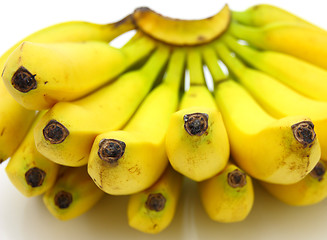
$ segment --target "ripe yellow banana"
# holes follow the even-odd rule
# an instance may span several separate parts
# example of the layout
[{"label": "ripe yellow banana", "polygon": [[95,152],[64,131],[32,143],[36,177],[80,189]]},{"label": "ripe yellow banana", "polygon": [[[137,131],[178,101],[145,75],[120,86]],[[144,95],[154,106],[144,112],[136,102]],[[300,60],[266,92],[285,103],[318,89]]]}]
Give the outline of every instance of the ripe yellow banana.
[{"label": "ripe yellow banana", "polygon": [[308,117],[302,116],[291,116],[280,119],[276,119],[266,113],[247,91],[239,84],[230,79],[221,82],[216,86],[215,95],[218,106],[222,114],[229,138],[231,149],[231,154],[236,163],[245,171],[254,178],[273,183],[284,184],[290,184],[301,180],[310,172],[319,160],[321,155],[320,146],[314,130],[314,125]]},{"label": "ripe yellow banana", "polygon": [[[14,45],[3,54],[0,58],[0,71],[3,72],[3,69],[8,57],[22,42],[27,41],[45,43],[51,42],[82,41],[96,40],[101,41],[110,41],[119,35],[135,28],[132,20],[132,16],[127,16],[127,17],[118,22],[104,25],[79,21],[66,22],[54,25],[40,30],[28,36]],[[0,104],[0,163],[12,155],[26,134],[35,116],[35,112],[26,109],[16,102],[14,98],[10,95],[1,78],[0,85],[0,95],[1,99]]]},{"label": "ripe yellow banana", "polygon": [[160,14],[146,7],[137,8],[133,14],[135,24],[139,30],[157,40],[171,45],[186,46],[192,46],[207,43],[221,36],[228,28],[231,18],[231,12],[227,4],[226,4],[220,12],[209,18],[198,20],[179,20],[163,16]]},{"label": "ripe yellow banana", "polygon": [[317,100],[327,101],[327,94],[326,96],[327,88],[327,70],[318,67],[305,61],[299,59],[286,54],[272,51],[259,51],[244,45],[240,45],[232,36],[224,35],[224,42],[239,56],[247,63],[256,68],[270,75],[304,95]]},{"label": "ripe yellow banana", "polygon": [[312,205],[322,201],[327,198],[327,187],[326,166],[326,162],[322,161],[319,161],[312,171],[305,178],[298,182],[290,185],[285,185],[273,184],[264,182],[260,182],[261,184],[268,192],[281,201],[287,204],[297,206],[303,206]]},{"label": "ripe yellow banana", "polygon": [[52,187],[56,179],[59,168],[59,165],[49,160],[39,153],[36,148],[35,145],[33,130],[37,122],[46,112],[40,112],[31,127],[24,139],[10,159],[5,169],[8,176],[14,186],[24,195],[28,197],[40,195]]},{"label": "ripe yellow banana", "polygon": [[223,171],[209,179],[198,183],[199,193],[203,207],[210,218],[215,221],[226,223],[239,222],[245,219],[249,214],[252,208],[254,201],[254,192],[251,177],[233,163],[228,163]]},{"label": "ripe yellow banana", "polygon": [[260,27],[273,23],[278,22],[294,22],[308,25],[313,27],[317,27],[316,26],[305,20],[297,16],[286,10],[279,7],[268,4],[258,4],[249,8],[244,11],[232,11],[232,18],[237,21],[245,25]]},{"label": "ripe yellow banana", "polygon": [[88,174],[85,166],[76,168],[64,167],[60,171],[57,179],[53,187],[46,192],[43,196],[43,201],[45,205],[51,214],[57,218],[61,220],[69,220],[77,217],[83,214],[89,210],[104,196],[104,192],[99,189],[94,183]]},{"label": "ripe yellow banana", "polygon": [[114,82],[104,87],[82,99],[72,102],[60,102],[54,105],[40,121],[35,128],[35,140],[38,151],[51,160],[62,165],[71,166],[81,166],[87,163],[93,142],[96,136],[101,133],[121,129],[131,117],[150,90],[157,77],[164,67],[168,58],[170,49],[161,45],[145,64],[141,69],[125,73]]},{"label": "ripe yellow banana", "polygon": [[253,27],[247,26],[234,22],[230,24],[229,32],[235,37],[246,41],[250,44],[258,48],[265,50],[271,50],[286,53],[304,60],[321,67],[327,70],[327,63],[325,60],[327,57],[327,32],[313,27],[298,23],[286,22],[279,22],[267,25],[263,27]]},{"label": "ripe yellow banana", "polygon": [[228,162],[230,150],[227,133],[220,113],[217,107],[214,99],[211,93],[207,88],[203,72],[203,66],[201,53],[200,49],[189,48],[187,56],[187,64],[190,75],[190,88],[184,94],[180,103],[179,110],[172,115],[166,135],[166,139],[165,143],[167,155],[172,166],[175,170],[195,181],[202,181],[213,176],[222,170]]},{"label": "ripe yellow banana", "polygon": [[102,41],[89,41],[81,43],[73,42],[40,44],[42,43],[23,42],[9,57],[2,76],[5,84],[8,90],[18,102],[26,108],[39,110],[49,108],[59,101],[71,101],[86,95],[102,85],[111,81],[129,67],[149,54],[155,46],[155,42],[145,37],[140,37],[133,42],[120,49],[115,48]]},{"label": "ripe yellow banana", "polygon": [[164,81],[151,92],[143,102],[133,117],[122,131],[113,131],[101,134],[97,136],[93,144],[88,163],[88,172],[97,185],[104,191],[110,194],[117,195],[132,194],[143,190],[149,187],[158,179],[165,169],[168,163],[164,147],[164,141],[170,118],[177,108],[180,83],[184,74],[185,51],[182,49],[175,49],[172,53]]},{"label": "ripe yellow banana", "polygon": [[128,202],[127,210],[128,222],[129,226],[139,231],[152,234],[156,234],[167,228],[173,220],[181,192],[183,176],[174,171],[172,167],[168,165],[167,168],[159,179],[149,188],[141,192],[131,195]]},{"label": "ripe yellow banana", "polygon": [[[220,57],[229,69],[268,113],[277,118],[281,118],[294,115],[304,115],[309,117],[315,126],[315,131],[317,134],[321,148],[321,158],[327,161],[327,103],[313,100],[302,95],[270,76],[257,70],[249,68],[237,58],[232,56],[231,53],[226,46],[221,45],[219,49]],[[297,69],[297,71],[301,71],[301,69]]]}]

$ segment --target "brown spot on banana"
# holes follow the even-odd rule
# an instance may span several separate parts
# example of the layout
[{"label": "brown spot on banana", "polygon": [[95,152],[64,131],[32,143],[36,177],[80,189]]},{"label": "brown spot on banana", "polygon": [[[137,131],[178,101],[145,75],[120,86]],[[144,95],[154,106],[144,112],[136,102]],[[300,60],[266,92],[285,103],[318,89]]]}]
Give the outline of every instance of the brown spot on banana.
[{"label": "brown spot on banana", "polygon": [[64,191],[60,191],[55,195],[54,199],[55,205],[61,209],[65,209],[69,207],[73,200],[72,194],[68,192]]},{"label": "brown spot on banana", "polygon": [[291,126],[295,139],[301,144],[302,144],[303,148],[305,148],[309,145],[315,140],[316,136],[316,134],[314,130],[314,124],[310,121],[302,121]]},{"label": "brown spot on banana", "polygon": [[323,178],[325,174],[326,170],[326,169],[323,163],[319,162],[318,162],[314,168],[310,173],[310,175],[314,178],[315,178],[319,181],[321,181]]},{"label": "brown spot on banana", "polygon": [[26,183],[32,187],[33,188],[42,186],[43,183],[46,175],[46,173],[42,170],[36,167],[32,168],[30,168],[27,172],[26,170],[25,177]]},{"label": "brown spot on banana", "polygon": [[200,136],[205,133],[208,128],[208,118],[209,118],[208,114],[202,113],[194,113],[192,114],[188,114],[184,115],[183,120],[184,118],[184,127],[186,131],[189,135],[193,136],[195,135]]},{"label": "brown spot on banana", "polygon": [[52,144],[57,144],[61,143],[66,139],[69,134],[69,132],[67,128],[62,124],[55,120],[50,120],[43,130],[43,134],[44,138]]},{"label": "brown spot on banana", "polygon": [[22,66],[14,73],[14,74],[11,80],[11,83],[14,88],[19,91],[23,93],[26,93],[32,90],[37,88],[37,82],[35,79],[36,74],[34,74],[30,73],[27,69]]},{"label": "brown spot on banana", "polygon": [[115,166],[118,164],[118,160],[122,157],[125,151],[126,144],[123,142],[118,140],[112,139],[102,139],[99,144],[98,153],[99,158],[104,161],[107,162],[112,165]]},{"label": "brown spot on banana", "polygon": [[145,204],[147,209],[158,212],[164,209],[166,201],[166,198],[160,193],[153,193],[149,194],[147,200]]},{"label": "brown spot on banana", "polygon": [[234,188],[240,187],[244,187],[247,183],[246,178],[246,174],[237,169],[234,170],[228,173],[227,177],[227,181],[230,186]]}]

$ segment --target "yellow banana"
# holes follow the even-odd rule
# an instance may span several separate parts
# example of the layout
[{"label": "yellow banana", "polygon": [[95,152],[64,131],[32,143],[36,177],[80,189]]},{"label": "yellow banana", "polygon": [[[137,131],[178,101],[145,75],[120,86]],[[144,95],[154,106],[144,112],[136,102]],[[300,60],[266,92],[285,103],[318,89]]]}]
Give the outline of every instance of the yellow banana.
[{"label": "yellow banana", "polygon": [[172,169],[168,164],[167,168],[159,179],[149,188],[141,192],[131,195],[128,202],[127,210],[128,222],[129,226],[139,231],[152,234],[156,234],[162,231],[168,227],[172,221],[175,213],[181,192],[183,176]]},{"label": "yellow banana", "polygon": [[24,139],[13,155],[10,159],[6,167],[6,172],[13,185],[24,195],[28,197],[40,195],[52,187],[56,179],[59,167],[56,163],[54,163],[46,158],[37,151],[35,144],[33,130],[37,122],[46,112],[40,112],[31,127]]},{"label": "yellow banana", "polygon": [[179,20],[163,16],[160,14],[146,7],[137,8],[133,14],[135,24],[139,30],[157,40],[171,45],[186,46],[191,46],[208,43],[222,35],[228,28],[231,18],[231,13],[227,3],[220,12],[209,18],[198,20]]},{"label": "yellow banana", "polygon": [[251,210],[254,202],[254,192],[251,177],[233,163],[228,163],[223,171],[209,179],[198,183],[199,193],[203,207],[210,218],[215,221],[226,223],[238,222],[242,221],[247,217]]},{"label": "yellow banana", "polygon": [[112,47],[105,42],[99,41],[90,41],[79,43],[75,42],[57,43],[47,43],[47,44],[27,42],[23,42],[9,57],[2,75],[5,84],[8,90],[18,102],[26,108],[39,110],[49,108],[59,101],[71,101],[86,95],[102,85],[111,81],[129,67],[149,54],[155,46],[155,42],[145,37],[140,37],[133,42],[120,49]]},{"label": "yellow banana", "polygon": [[247,25],[259,27],[267,25],[272,23],[279,22],[294,22],[308,25],[313,27],[317,27],[316,26],[305,20],[297,16],[286,10],[279,7],[268,4],[258,4],[249,8],[244,11],[232,11],[232,18],[237,21],[245,25]]},{"label": "yellow banana", "polygon": [[218,106],[222,114],[229,138],[231,149],[231,154],[236,163],[245,171],[254,178],[273,183],[284,184],[290,184],[301,180],[310,172],[319,160],[321,155],[320,146],[314,130],[314,125],[308,117],[302,116],[291,116],[280,119],[276,119],[266,113],[260,106],[244,88],[233,80],[229,79],[222,82],[216,86],[215,95]]},{"label": "yellow banana", "polygon": [[[321,148],[321,158],[327,161],[327,103],[310,99],[296,92],[265,73],[249,68],[238,59],[232,56],[230,52],[226,46],[221,45],[219,49],[220,57],[229,69],[268,113],[277,118],[281,118],[294,115],[306,115],[311,119],[315,127],[315,131],[317,134]],[[297,71],[301,71],[301,69],[297,69]]]},{"label": "yellow banana", "polygon": [[45,205],[51,214],[57,218],[61,220],[69,220],[77,217],[81,215],[89,210],[104,196],[104,192],[99,189],[88,175],[86,167],[82,167],[74,168],[64,167],[64,169],[61,169],[57,179],[53,187],[46,192],[43,196],[43,201]]},{"label": "yellow banana", "polygon": [[[118,22],[104,25],[78,21],[66,22],[54,25],[38,31],[25,38],[17,43],[5,52],[0,58],[0,71],[3,72],[3,69],[8,57],[22,42],[26,41],[47,43],[48,42],[83,41],[95,40],[109,42],[117,36],[125,32],[135,28],[131,16],[127,16],[127,17]],[[5,86],[2,80],[0,82],[0,98],[1,96],[0,106],[0,163],[12,155],[23,139],[33,121],[35,116],[35,112],[26,109],[16,102],[14,98],[10,95]]]},{"label": "yellow banana", "polygon": [[188,69],[190,73],[190,88],[184,94],[180,103],[179,110],[172,115],[166,135],[166,151],[170,162],[173,168],[177,171],[191,179],[197,181],[202,181],[215,175],[224,168],[229,158],[229,145],[227,133],[220,113],[217,108],[215,101],[211,93],[206,86],[203,71],[202,57],[200,49],[188,48],[187,63]]},{"label": "yellow banana", "polygon": [[312,205],[322,201],[327,198],[327,178],[325,174],[326,170],[326,163],[323,161],[319,161],[312,171],[305,178],[298,182],[290,185],[284,185],[274,184],[263,182],[259,183],[271,194],[276,198],[285,203],[290,205],[297,206],[303,206]]},{"label": "yellow banana", "polygon": [[299,58],[309,62],[325,69],[327,69],[327,63],[325,60],[327,57],[327,31],[323,31],[303,24],[288,22],[279,22],[267,25],[263,27],[253,27],[247,26],[234,22],[230,24],[229,32],[235,37],[246,41],[250,44],[258,48],[266,50],[271,50],[285,53]]},{"label": "yellow banana", "polygon": [[97,135],[104,132],[121,129],[131,117],[147,94],[150,91],[151,87],[167,61],[170,49],[161,45],[141,69],[125,73],[114,82],[104,87],[82,99],[72,102],[60,102],[54,105],[39,122],[35,129],[35,140],[38,151],[51,160],[62,165],[71,166],[81,166],[87,163],[92,144]]},{"label": "yellow banana", "polygon": [[327,101],[326,91],[327,93],[327,70],[318,67],[305,61],[299,59],[286,54],[272,51],[259,51],[247,46],[241,45],[231,36],[224,36],[224,42],[239,56],[247,63],[256,68],[270,75],[304,95],[317,100]]},{"label": "yellow banana", "polygon": [[175,49],[172,54],[164,81],[151,92],[143,102],[136,113],[122,131],[113,131],[101,134],[97,136],[93,144],[88,163],[88,172],[97,185],[104,191],[110,194],[117,195],[132,194],[143,190],[151,186],[160,176],[167,166],[168,162],[164,148],[164,141],[170,118],[172,113],[176,111],[178,104],[179,87],[184,71],[184,65],[185,53],[183,49]]}]

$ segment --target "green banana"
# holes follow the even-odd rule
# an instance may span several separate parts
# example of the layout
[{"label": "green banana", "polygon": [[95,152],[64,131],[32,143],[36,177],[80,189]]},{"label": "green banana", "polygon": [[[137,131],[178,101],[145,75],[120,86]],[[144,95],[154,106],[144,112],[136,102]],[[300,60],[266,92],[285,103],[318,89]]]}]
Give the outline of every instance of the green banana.
[{"label": "green banana", "polygon": [[127,122],[150,90],[155,80],[166,64],[170,50],[166,47],[162,46],[157,49],[146,63],[139,69],[125,73],[114,82],[104,87],[82,99],[72,102],[60,102],[54,105],[40,121],[35,128],[35,140],[38,151],[53,161],[60,164],[68,166],[81,166],[87,164],[92,144],[96,136],[101,133],[121,129]]},{"label": "green banana", "polygon": [[132,194],[143,190],[151,186],[160,176],[165,169],[168,163],[164,147],[164,141],[169,122],[170,117],[176,110],[178,105],[179,89],[181,80],[184,73],[184,67],[185,51],[182,49],[174,49],[169,62],[168,69],[163,82],[152,91],[143,102],[133,117],[122,131],[113,131],[101,134],[96,137],[92,147],[88,163],[88,172],[97,185],[108,194],[117,195]]}]

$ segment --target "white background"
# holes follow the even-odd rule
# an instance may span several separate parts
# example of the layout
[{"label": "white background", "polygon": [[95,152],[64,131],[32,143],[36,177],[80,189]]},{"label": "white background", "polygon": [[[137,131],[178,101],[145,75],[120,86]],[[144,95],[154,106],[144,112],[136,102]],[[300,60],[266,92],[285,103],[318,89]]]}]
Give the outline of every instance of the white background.
[{"label": "white background", "polygon": [[[66,222],[61,222],[48,213],[40,197],[28,198],[21,195],[10,183],[4,170],[6,162],[0,165],[0,240],[41,239],[81,239],[170,239],[312,239],[326,239],[327,213],[327,200],[313,206],[305,207],[291,207],[279,202],[266,193],[257,185],[255,189],[256,196],[253,210],[244,222],[232,224],[222,224],[211,221],[206,215],[200,203],[197,193],[196,186],[193,182],[187,181],[183,193],[181,202],[175,218],[170,227],[160,234],[152,236],[140,233],[128,227],[126,213],[127,197],[115,197],[107,196],[91,211],[76,219]],[[39,1],[33,0],[25,1],[11,0],[1,2],[0,23],[0,54],[20,39],[37,30],[53,24],[70,20],[81,20],[99,23],[109,23],[120,19],[133,11],[136,7],[147,6],[165,15],[178,18],[191,19],[198,19],[210,16],[219,11],[225,3],[229,3],[230,8],[234,10],[243,10],[262,1],[241,0],[237,1],[203,0],[192,1],[188,0],[162,1],[149,0],[139,1],[135,0],[101,1],[94,0],[64,1]],[[314,0],[308,1],[279,1],[264,1],[286,9],[316,24],[323,28],[327,29],[326,6],[323,1]]]}]

